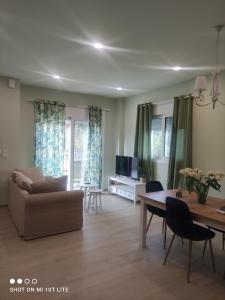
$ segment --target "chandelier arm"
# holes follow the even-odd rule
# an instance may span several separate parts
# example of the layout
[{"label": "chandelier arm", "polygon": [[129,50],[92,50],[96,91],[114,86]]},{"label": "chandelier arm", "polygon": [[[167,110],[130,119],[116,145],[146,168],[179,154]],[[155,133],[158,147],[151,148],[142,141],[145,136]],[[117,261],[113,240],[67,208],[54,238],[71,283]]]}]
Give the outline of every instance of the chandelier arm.
[{"label": "chandelier arm", "polygon": [[220,104],[225,105],[225,103],[218,99],[217,100]]},{"label": "chandelier arm", "polygon": [[[198,106],[202,106],[202,107],[210,105],[212,103],[210,100],[209,102],[200,104],[202,102],[197,101],[197,99],[195,99],[195,104]],[[224,103],[224,105],[225,105],[225,104]]]}]

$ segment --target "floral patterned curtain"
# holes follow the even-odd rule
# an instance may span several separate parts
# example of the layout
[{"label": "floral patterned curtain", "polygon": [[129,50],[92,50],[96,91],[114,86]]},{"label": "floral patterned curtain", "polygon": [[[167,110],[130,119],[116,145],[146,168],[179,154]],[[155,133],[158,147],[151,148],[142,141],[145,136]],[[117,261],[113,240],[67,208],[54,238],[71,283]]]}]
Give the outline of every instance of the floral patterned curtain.
[{"label": "floral patterned curtain", "polygon": [[35,144],[34,157],[35,165],[40,168],[45,176],[53,176],[55,177],[63,175],[64,150],[65,118],[65,104],[55,102],[43,101],[34,101],[35,113]]},{"label": "floral patterned curtain", "polygon": [[88,150],[88,157],[87,164],[86,168],[85,181],[97,184],[99,188],[101,186],[102,176],[102,109],[97,107],[91,107],[93,106],[89,107],[89,127]]}]

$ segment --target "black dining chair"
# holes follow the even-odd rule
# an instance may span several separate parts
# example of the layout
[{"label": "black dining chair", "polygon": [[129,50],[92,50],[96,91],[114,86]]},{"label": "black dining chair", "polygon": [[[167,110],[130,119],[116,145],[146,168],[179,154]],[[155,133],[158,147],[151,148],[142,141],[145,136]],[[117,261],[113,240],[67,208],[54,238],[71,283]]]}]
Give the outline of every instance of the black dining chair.
[{"label": "black dining chair", "polygon": [[[164,250],[166,247],[166,237],[167,227],[165,219],[166,218],[166,214],[165,210],[155,207],[149,204],[147,206],[147,210],[149,211],[151,215],[146,229],[146,233],[148,232],[153,216],[156,215],[159,217],[163,218],[163,226],[162,231],[164,231]],[[150,181],[146,183],[146,193],[153,192],[163,191],[163,189],[162,184],[158,181]]]},{"label": "black dining chair", "polygon": [[176,235],[180,237],[185,238],[189,240],[189,254],[188,263],[187,278],[187,282],[190,282],[191,258],[192,256],[192,241],[209,241],[213,270],[215,273],[215,265],[211,239],[214,238],[215,234],[213,231],[202,226],[198,225],[193,222],[193,218],[186,203],[181,200],[175,199],[177,198],[167,197],[166,200],[166,220],[168,227],[172,230],[173,234],[169,247],[164,260],[163,264],[164,266],[166,262]]}]

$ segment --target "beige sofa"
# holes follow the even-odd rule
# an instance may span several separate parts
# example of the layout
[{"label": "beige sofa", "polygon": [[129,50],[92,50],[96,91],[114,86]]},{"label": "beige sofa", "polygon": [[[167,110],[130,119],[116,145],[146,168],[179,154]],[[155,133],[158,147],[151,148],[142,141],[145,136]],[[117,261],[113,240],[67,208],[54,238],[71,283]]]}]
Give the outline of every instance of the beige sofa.
[{"label": "beige sofa", "polygon": [[83,191],[68,191],[34,194],[29,194],[28,192],[21,189],[10,178],[9,183],[9,209],[10,215],[17,229],[20,236],[27,240],[33,239],[49,235],[71,231],[81,229],[83,224]]}]

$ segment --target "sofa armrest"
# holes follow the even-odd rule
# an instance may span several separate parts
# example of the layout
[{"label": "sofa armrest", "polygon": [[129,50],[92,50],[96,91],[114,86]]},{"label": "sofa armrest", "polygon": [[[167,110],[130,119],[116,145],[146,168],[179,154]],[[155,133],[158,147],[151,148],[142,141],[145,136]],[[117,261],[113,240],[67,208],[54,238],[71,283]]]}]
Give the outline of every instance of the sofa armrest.
[{"label": "sofa armrest", "polygon": [[80,229],[83,224],[83,192],[79,190],[80,191],[69,191],[46,193],[24,195],[25,201],[24,239],[28,240],[31,239],[54,234],[75,230]]},{"label": "sofa armrest", "polygon": [[11,178],[9,178],[9,200],[8,207],[10,216],[18,231],[20,236],[22,236],[24,232],[24,222],[25,204],[25,200],[24,195],[25,197],[25,191],[23,191],[15,184]]}]

